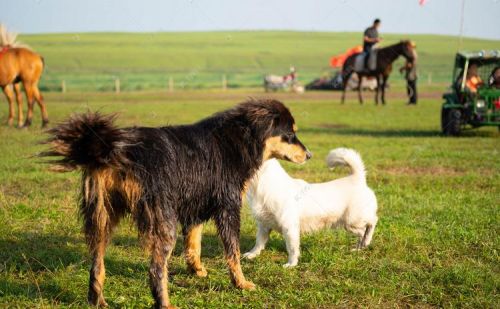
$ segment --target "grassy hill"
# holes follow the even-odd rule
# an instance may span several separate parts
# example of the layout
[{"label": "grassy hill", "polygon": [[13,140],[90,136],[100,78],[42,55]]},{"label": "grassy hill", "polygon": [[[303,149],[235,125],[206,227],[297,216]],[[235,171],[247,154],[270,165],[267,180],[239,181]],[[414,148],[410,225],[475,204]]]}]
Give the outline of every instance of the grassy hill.
[{"label": "grassy hill", "polygon": [[[62,80],[66,81],[68,91],[113,90],[115,77],[120,78],[123,90],[162,89],[167,87],[169,77],[174,78],[176,88],[183,87],[191,88],[216,87],[220,85],[223,73],[227,76],[229,87],[261,86],[262,75],[268,73],[283,74],[287,72],[290,65],[297,66],[302,82],[307,82],[329,71],[329,61],[330,57],[360,43],[361,33],[343,33],[266,31],[252,32],[243,32],[151,33],[111,33],[26,35],[21,36],[20,40],[29,44],[44,56],[47,64],[47,69],[41,86],[47,90],[59,90]],[[384,36],[384,45],[395,43],[402,39],[408,38],[417,42],[420,59],[420,75],[427,80],[428,74],[432,74],[433,82],[443,83],[449,81],[454,54],[459,46],[457,37],[429,35],[401,35],[389,34]],[[500,41],[465,39],[463,45],[464,49],[473,50],[500,48]],[[397,74],[392,78],[393,82],[401,79]]]}]

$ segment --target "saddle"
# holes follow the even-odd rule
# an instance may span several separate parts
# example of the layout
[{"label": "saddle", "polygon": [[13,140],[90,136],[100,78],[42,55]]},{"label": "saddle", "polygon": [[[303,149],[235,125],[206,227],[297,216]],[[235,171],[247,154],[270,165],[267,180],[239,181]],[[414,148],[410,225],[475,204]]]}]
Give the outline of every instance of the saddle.
[{"label": "saddle", "polygon": [[365,68],[365,57],[366,57],[365,53],[361,53],[355,57],[354,70],[356,72],[372,71],[376,69],[377,59],[377,49],[373,49],[368,56],[369,56],[368,63],[368,68]]}]

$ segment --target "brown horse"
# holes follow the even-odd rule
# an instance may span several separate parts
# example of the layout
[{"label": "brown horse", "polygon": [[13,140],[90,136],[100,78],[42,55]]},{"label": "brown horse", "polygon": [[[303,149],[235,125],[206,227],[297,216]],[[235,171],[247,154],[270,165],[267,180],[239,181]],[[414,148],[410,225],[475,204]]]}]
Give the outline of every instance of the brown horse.
[{"label": "brown horse", "polygon": [[[33,107],[35,99],[41,109],[42,117],[42,127],[46,127],[49,121],[46,108],[39,90],[38,85],[44,66],[43,58],[28,47],[16,42],[16,34],[7,32],[4,26],[0,24],[0,85],[9,103],[9,110],[8,125],[12,126],[14,118],[14,92],[16,97],[18,108],[18,127],[27,127],[31,125],[33,114]],[[28,103],[28,110],[26,120],[23,126],[22,97],[20,83],[23,83]]]},{"label": "brown horse", "polygon": [[[378,49],[377,56],[376,66],[375,70],[367,70],[360,72],[355,72],[354,67],[356,56],[360,54],[355,54],[348,57],[344,63],[342,71],[343,87],[343,91],[341,99],[342,105],[344,102],[347,82],[353,73],[355,73],[359,76],[359,80],[362,80],[362,77],[376,77],[377,85],[376,89],[375,102],[377,105],[379,102],[379,93],[381,93],[382,104],[385,104],[385,91],[388,77],[392,71],[392,64],[399,56],[403,56],[407,61],[413,63],[416,59],[417,56],[414,43],[408,40],[404,40],[396,44],[383,48]],[[358,91],[359,101],[362,105],[363,101],[361,90],[363,90],[359,86]]]}]

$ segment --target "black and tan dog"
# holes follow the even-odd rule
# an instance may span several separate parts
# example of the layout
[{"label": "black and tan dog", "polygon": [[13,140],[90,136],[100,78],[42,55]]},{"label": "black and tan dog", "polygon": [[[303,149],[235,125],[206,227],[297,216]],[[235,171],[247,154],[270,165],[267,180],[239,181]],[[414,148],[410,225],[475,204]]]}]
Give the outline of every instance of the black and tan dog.
[{"label": "black and tan dog", "polygon": [[105,272],[103,256],[114,228],[123,216],[130,213],[136,222],[140,237],[152,256],[149,270],[150,284],[156,308],[169,307],[167,287],[167,261],[175,245],[177,223],[181,223],[185,242],[185,254],[188,267],[199,276],[206,276],[206,271],[200,260],[202,223],[210,219],[214,220],[224,247],[225,254],[233,283],[241,289],[255,289],[254,283],[246,280],[241,269],[239,240],[242,197],[246,182],[251,178],[265,160],[273,157],[299,163],[305,162],[311,155],[296,136],[294,119],[289,111],[281,102],[273,100],[250,100],[191,125],[171,126],[156,128],[139,127],[119,129],[113,125],[113,116],[105,116],[95,113],[77,115],[49,131],[51,149],[40,155],[63,157],[55,163],[65,170],[80,168],[82,172],[82,182],[80,211],[83,218],[85,236],[93,258],[90,276],[88,300],[93,305],[106,306],[103,291]]}]

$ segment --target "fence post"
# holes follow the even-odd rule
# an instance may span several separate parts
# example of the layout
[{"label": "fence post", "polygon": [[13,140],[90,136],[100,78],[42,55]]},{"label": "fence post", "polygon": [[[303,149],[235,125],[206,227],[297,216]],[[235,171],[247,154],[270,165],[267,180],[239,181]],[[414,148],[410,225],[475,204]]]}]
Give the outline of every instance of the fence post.
[{"label": "fence post", "polygon": [[66,93],[66,85],[65,80],[62,80],[61,85],[61,89],[62,93]]},{"label": "fence post", "polygon": [[225,91],[227,90],[227,81],[226,76],[227,75],[223,74],[222,79],[222,90]]},{"label": "fence post", "polygon": [[120,80],[121,79],[117,78],[115,80],[115,93],[120,93]]},{"label": "fence post", "polygon": [[174,81],[173,77],[170,76],[169,78],[168,87],[169,92],[174,92]]}]

